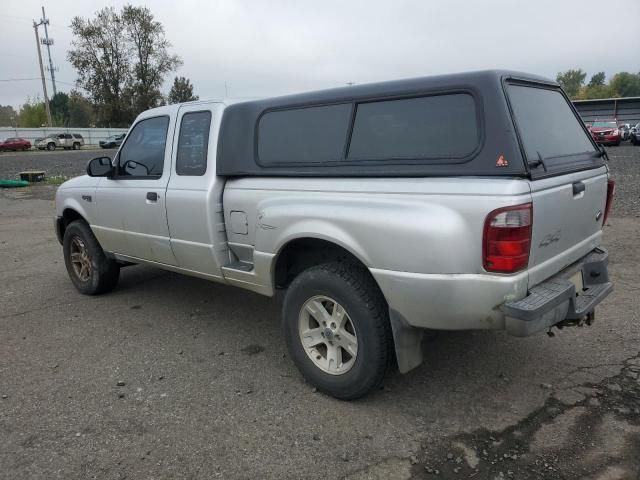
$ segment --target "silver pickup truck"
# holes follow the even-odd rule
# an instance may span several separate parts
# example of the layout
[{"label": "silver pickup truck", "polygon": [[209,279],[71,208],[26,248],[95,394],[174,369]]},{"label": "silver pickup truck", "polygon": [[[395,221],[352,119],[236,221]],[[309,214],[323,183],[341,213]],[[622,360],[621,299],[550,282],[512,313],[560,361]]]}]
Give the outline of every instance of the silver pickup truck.
[{"label": "silver pickup truck", "polygon": [[57,192],[55,227],[72,283],[83,294],[105,293],[116,287],[121,266],[143,264],[240,287],[271,297],[279,289],[286,290],[281,314],[289,353],[307,381],[328,394],[347,400],[363,396],[380,383],[388,366],[396,363],[404,373],[422,362],[421,340],[424,329],[503,329],[521,337],[556,327],[591,323],[595,306],[613,289],[607,273],[607,252],[599,246],[615,187],[606,167],[606,152],[595,144],[568,99],[555,82],[525,73],[486,71],[371,84],[254,101],[203,101],[161,107],[140,114],[114,158],[97,157],[88,164],[87,174],[64,183]]}]

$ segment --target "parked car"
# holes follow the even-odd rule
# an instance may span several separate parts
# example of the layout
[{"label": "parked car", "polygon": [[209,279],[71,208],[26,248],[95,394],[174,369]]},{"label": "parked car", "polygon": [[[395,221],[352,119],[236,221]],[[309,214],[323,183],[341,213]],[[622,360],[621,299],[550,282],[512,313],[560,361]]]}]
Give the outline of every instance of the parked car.
[{"label": "parked car", "polygon": [[59,147],[66,149],[70,149],[79,150],[84,144],[84,140],[81,134],[60,133],[40,139],[40,141],[36,143],[36,147],[43,150],[46,149],[52,151]]},{"label": "parked car", "polygon": [[31,142],[25,138],[11,137],[13,138],[8,138],[0,143],[0,151],[7,151],[11,150],[12,151],[29,150],[31,147]]},{"label": "parked car", "polygon": [[622,142],[622,137],[618,128],[618,122],[614,119],[605,119],[601,120],[595,120],[589,130],[593,138],[597,143],[607,145],[618,145]]},{"label": "parked car", "polygon": [[463,330],[502,329],[520,337],[558,327],[591,324],[595,308],[613,289],[607,272],[608,254],[600,245],[614,190],[603,153],[585,130],[573,105],[556,82],[524,73],[489,71],[394,81],[253,101],[192,102],[155,108],[139,115],[115,157],[96,157],[88,163],[86,175],[65,182],[57,191],[55,227],[71,282],[83,294],[95,295],[115,289],[121,268],[137,262],[270,295],[285,289],[282,313],[284,333],[291,358],[309,382],[323,392],[345,400],[361,397],[381,383],[388,364],[394,359],[403,374],[421,363],[423,329]]},{"label": "parked car", "polygon": [[621,140],[624,141],[628,140],[630,137],[631,124],[622,124],[618,126],[621,136]]},{"label": "parked car", "polygon": [[630,129],[630,139],[632,144],[635,145],[640,145],[640,122]]},{"label": "parked car", "polygon": [[100,148],[115,148],[120,146],[126,135],[127,134],[119,134],[117,135],[113,135],[108,137],[104,140],[99,141]]}]

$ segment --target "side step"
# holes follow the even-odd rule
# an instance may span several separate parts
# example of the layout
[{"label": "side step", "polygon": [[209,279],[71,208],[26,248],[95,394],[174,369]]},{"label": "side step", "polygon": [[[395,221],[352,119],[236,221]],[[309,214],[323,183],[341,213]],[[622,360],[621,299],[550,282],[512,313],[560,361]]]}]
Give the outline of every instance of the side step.
[{"label": "side step", "polygon": [[253,270],[255,264],[248,262],[244,262],[239,260],[232,263],[222,266],[223,271],[234,271],[232,270],[243,272],[249,272]]}]

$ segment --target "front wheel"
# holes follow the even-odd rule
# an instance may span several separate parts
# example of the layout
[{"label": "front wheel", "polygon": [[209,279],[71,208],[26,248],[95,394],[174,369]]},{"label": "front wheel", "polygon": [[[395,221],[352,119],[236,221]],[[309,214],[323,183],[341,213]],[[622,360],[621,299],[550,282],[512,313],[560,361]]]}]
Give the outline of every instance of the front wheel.
[{"label": "front wheel", "polygon": [[49,143],[47,146],[47,150],[52,151],[53,151],[57,148],[56,147],[55,143]]},{"label": "front wheel", "polygon": [[69,224],[65,231],[63,241],[63,249],[65,264],[70,278],[75,287],[83,294],[90,295],[105,293],[114,289],[117,284],[119,277],[120,267],[114,260],[107,258],[105,254],[90,228],[84,221],[78,220]]},{"label": "front wheel", "polygon": [[386,303],[376,283],[364,267],[347,263],[328,263],[310,268],[298,275],[289,288],[284,299],[283,318],[286,341],[291,357],[307,381],[323,392],[340,399],[351,400],[364,396],[381,383],[391,358],[391,332]]}]

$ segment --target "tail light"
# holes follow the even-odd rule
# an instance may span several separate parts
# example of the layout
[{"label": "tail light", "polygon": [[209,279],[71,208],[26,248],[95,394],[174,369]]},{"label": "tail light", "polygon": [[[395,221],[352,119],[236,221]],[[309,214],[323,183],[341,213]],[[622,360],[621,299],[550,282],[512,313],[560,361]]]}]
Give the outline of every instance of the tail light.
[{"label": "tail light", "polygon": [[492,211],[485,220],[483,242],[483,265],[485,270],[489,272],[506,273],[514,273],[526,268],[529,261],[532,227],[532,203],[506,207]]},{"label": "tail light", "polygon": [[615,180],[610,178],[607,183],[607,192],[605,210],[603,220],[603,228],[606,223],[612,206],[615,189]]}]

